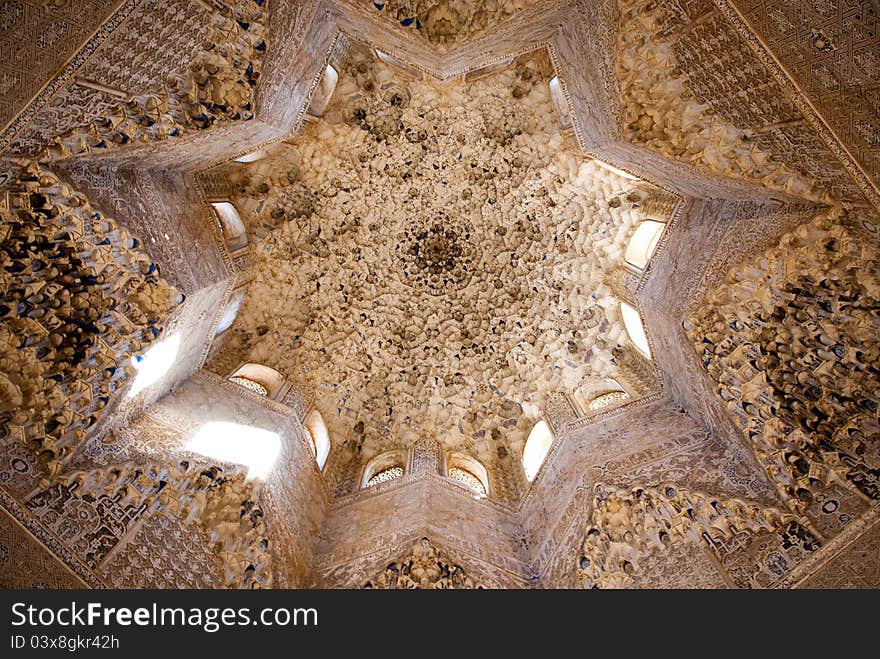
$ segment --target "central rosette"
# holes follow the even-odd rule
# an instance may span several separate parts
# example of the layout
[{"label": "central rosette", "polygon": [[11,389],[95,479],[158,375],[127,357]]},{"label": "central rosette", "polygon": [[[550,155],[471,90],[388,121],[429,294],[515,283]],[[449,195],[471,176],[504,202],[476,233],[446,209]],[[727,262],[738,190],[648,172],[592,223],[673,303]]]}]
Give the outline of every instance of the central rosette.
[{"label": "central rosette", "polygon": [[463,288],[469,283],[474,273],[474,261],[471,237],[472,229],[469,225],[458,224],[444,217],[437,217],[430,221],[414,220],[407,224],[399,238],[397,250],[403,261],[403,275],[407,282],[433,295],[440,295],[446,292]]}]

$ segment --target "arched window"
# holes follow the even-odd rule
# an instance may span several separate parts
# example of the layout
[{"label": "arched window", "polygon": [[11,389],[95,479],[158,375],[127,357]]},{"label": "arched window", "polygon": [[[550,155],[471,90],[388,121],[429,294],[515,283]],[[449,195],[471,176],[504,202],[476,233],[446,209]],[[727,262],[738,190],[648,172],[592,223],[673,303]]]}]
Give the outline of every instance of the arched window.
[{"label": "arched window", "polygon": [[331,447],[329,432],[324,421],[322,416],[318,410],[312,410],[306,417],[304,425],[309,434],[316,461],[319,469],[323,469],[330,451]]},{"label": "arched window", "polygon": [[467,487],[480,496],[487,496],[489,492],[489,483],[488,472],[480,462],[466,455],[458,453],[452,453],[447,456],[445,464],[445,476]]},{"label": "arched window", "polygon": [[132,364],[136,373],[134,381],[126,397],[131,398],[160,380],[171,368],[175,364],[180,347],[181,339],[180,334],[174,334],[155,343],[141,355],[137,355],[132,358]]},{"label": "arched window", "polygon": [[249,363],[242,365],[227,379],[259,395],[272,398],[284,386],[285,377],[274,369],[260,364]]},{"label": "arched window", "polygon": [[651,351],[646,332],[639,312],[634,308],[625,302],[621,302],[620,309],[624,325],[631,342],[646,358],[651,359]]},{"label": "arched window", "polygon": [[220,223],[222,231],[227,247],[231,251],[235,251],[245,247],[248,243],[245,226],[237,210],[233,204],[227,201],[220,202],[212,202],[211,205]]},{"label": "arched window", "polygon": [[597,411],[616,404],[626,400],[629,396],[624,390],[616,390],[603,393],[596,396],[589,401],[588,408],[589,411]]},{"label": "arched window", "polygon": [[381,483],[402,478],[406,473],[407,453],[405,450],[397,450],[388,452],[380,455],[370,461],[364,470],[361,484],[363,488],[371,487]]},{"label": "arched window", "polygon": [[609,378],[603,379],[591,379],[574,392],[573,397],[584,412],[589,414],[621,402],[629,398],[628,392],[616,380]]},{"label": "arched window", "polygon": [[265,149],[259,149],[259,150],[246,154],[238,158],[234,159],[234,162],[241,163],[249,163],[254,162],[260,160],[264,158],[268,155],[268,151]]},{"label": "arched window", "polygon": [[564,131],[572,127],[572,122],[570,110],[568,102],[566,98],[560,82],[558,76],[554,76],[549,83],[551,100],[554,108],[559,118],[560,126]]},{"label": "arched window", "polygon": [[215,332],[215,336],[219,335],[228,329],[234,322],[238,314],[241,305],[246,295],[246,291],[243,287],[241,290],[237,291],[228,304],[221,317]]},{"label": "arched window", "polygon": [[665,223],[652,220],[645,220],[640,223],[630,240],[625,253],[625,258],[626,262],[635,267],[640,269],[644,269],[653,254],[665,228]]},{"label": "arched window", "polygon": [[485,487],[477,477],[469,471],[456,467],[451,467],[448,472],[449,477],[459,482],[480,494],[487,495]]},{"label": "arched window", "polygon": [[262,384],[243,376],[231,376],[229,380],[261,396],[268,397],[268,391]]},{"label": "arched window", "polygon": [[523,452],[522,460],[527,479],[531,481],[535,478],[549,451],[554,441],[554,436],[548,424],[543,419],[534,425],[527,439]]},{"label": "arched window", "polygon": [[383,469],[372,476],[366,482],[365,487],[370,487],[385,482],[401,478],[404,474],[403,468],[399,466],[394,466]]},{"label": "arched window", "polygon": [[338,73],[334,67],[327,65],[321,79],[313,93],[311,102],[308,110],[308,114],[315,117],[319,117],[323,115],[330,101],[338,81]]},{"label": "arched window", "polygon": [[248,467],[248,478],[265,478],[271,471],[274,466],[281,449],[281,438],[277,433],[250,426],[226,422],[210,422],[203,425],[184,447],[188,450],[221,461],[242,465]]},{"label": "arched window", "polygon": [[610,164],[598,159],[594,159],[594,162],[599,166],[619,176],[628,180],[635,181],[641,180],[638,177],[633,175]]}]

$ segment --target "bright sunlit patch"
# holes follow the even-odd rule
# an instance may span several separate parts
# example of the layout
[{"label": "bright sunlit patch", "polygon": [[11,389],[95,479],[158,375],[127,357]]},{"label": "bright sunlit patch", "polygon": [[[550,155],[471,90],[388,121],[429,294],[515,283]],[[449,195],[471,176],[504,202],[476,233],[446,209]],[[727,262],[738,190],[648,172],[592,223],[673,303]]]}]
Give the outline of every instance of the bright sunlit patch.
[{"label": "bright sunlit patch", "polygon": [[319,410],[312,410],[306,418],[305,425],[312,439],[312,445],[315,452],[315,457],[319,468],[323,469],[325,463],[331,447],[330,443],[329,432]]},{"label": "bright sunlit patch", "polygon": [[180,334],[174,334],[149,348],[143,355],[139,355],[132,358],[132,363],[136,371],[134,383],[128,393],[130,399],[158,381],[167,373],[176,360],[180,345]]},{"label": "bright sunlit patch", "polygon": [[596,159],[594,159],[597,165],[617,175],[632,181],[637,181],[641,179],[625,171],[615,167],[603,161]]},{"label": "bright sunlit patch", "polygon": [[647,336],[639,312],[631,306],[621,301],[620,309],[625,328],[630,339],[637,349],[647,358],[651,360],[651,352]]},{"label": "bright sunlit patch", "polygon": [[246,466],[248,470],[248,478],[265,478],[271,471],[278,457],[281,447],[281,440],[278,434],[267,430],[229,422],[209,422],[200,428],[198,432],[190,439],[185,448],[190,451],[218,460]]},{"label": "bright sunlit patch", "polygon": [[533,480],[537,474],[546,457],[554,441],[554,436],[548,424],[543,419],[535,424],[529,435],[524,448],[522,459],[524,470],[529,481]]},{"label": "bright sunlit patch", "polygon": [[637,268],[644,269],[654,252],[665,227],[664,223],[659,222],[652,220],[645,220],[640,223],[633,235],[627,247],[625,254],[625,260]]},{"label": "bright sunlit patch", "polygon": [[317,117],[322,116],[328,106],[338,81],[339,75],[334,67],[327,65],[321,80],[314,92],[312,98],[308,113]]},{"label": "bright sunlit patch", "polygon": [[267,150],[261,149],[256,151],[246,154],[234,160],[235,162],[244,163],[248,163],[257,161],[262,159],[267,156]]},{"label": "bright sunlit patch", "polygon": [[211,204],[220,222],[222,231],[228,247],[231,251],[239,250],[248,243],[246,228],[235,206],[230,202],[222,201],[224,202],[212,202]]}]

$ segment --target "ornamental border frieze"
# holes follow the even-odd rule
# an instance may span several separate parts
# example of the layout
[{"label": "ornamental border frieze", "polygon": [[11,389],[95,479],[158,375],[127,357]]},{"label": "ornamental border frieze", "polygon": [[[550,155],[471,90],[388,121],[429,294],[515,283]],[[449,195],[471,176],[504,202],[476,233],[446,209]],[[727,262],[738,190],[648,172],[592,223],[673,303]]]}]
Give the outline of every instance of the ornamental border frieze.
[{"label": "ornamental border frieze", "polygon": [[836,535],[829,539],[824,541],[819,550],[810,554],[782,579],[773,585],[775,589],[798,588],[833,560],[849,546],[854,543],[880,519],[880,502],[874,505],[848,524]]},{"label": "ornamental border frieze", "polygon": [[49,81],[0,132],[0,153],[5,153],[15,138],[52,99],[58,92],[72,82],[78,72],[107,40],[128,18],[144,0],[124,0],[122,4],[111,14],[69,60],[63,67],[61,73]]},{"label": "ornamental border frieze", "polygon": [[105,589],[110,587],[92,571],[69,547],[47,528],[26,508],[17,501],[4,487],[0,485],[0,506],[54,557],[91,588],[98,589]]},{"label": "ornamental border frieze", "polygon": [[[594,423],[602,421],[618,415],[625,412],[642,407],[656,401],[664,398],[663,391],[655,391],[635,399],[606,411],[602,411],[586,416],[564,422],[559,431],[559,437],[564,438],[567,433],[586,428]],[[555,451],[555,442],[553,447],[548,455],[548,459]]]},{"label": "ornamental border frieze", "polygon": [[415,473],[406,474],[402,477],[357,490],[349,494],[332,499],[331,511],[341,510],[382,495],[425,481],[432,481],[439,486],[454,492],[458,495],[467,497],[477,505],[492,508],[498,512],[508,515],[515,515],[519,510],[519,506],[513,507],[490,497],[475,497],[467,487],[442,476],[438,473],[427,471],[423,471]]},{"label": "ornamental border frieze", "polygon": [[802,115],[834,154],[862,191],[869,202],[880,212],[880,190],[855,159],[834,131],[813,106],[797,84],[786,72],[767,47],[751,29],[747,22],[731,0],[712,0],[733,28],[746,43],[771,75],[794,103]]}]

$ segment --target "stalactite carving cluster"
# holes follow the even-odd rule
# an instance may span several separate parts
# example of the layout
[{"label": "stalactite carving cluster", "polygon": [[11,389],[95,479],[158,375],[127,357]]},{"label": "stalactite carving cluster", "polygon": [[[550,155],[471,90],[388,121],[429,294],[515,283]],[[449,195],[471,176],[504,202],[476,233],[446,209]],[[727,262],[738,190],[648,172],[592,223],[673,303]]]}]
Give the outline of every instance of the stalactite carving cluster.
[{"label": "stalactite carving cluster", "polygon": [[577,577],[584,588],[620,588],[639,568],[640,559],[651,548],[663,550],[685,539],[701,542],[705,538],[729,538],[744,532],[754,533],[782,529],[797,536],[811,548],[819,548],[816,539],[791,513],[740,500],[715,497],[672,484],[663,484],[656,487],[636,487],[626,490],[606,485],[597,485],[590,522],[586,529]]},{"label": "stalactite carving cluster", "polygon": [[757,182],[767,187],[817,200],[827,200],[828,193],[818,182],[758,143],[748,130],[726,122],[693,95],[677,61],[672,39],[665,31],[660,6],[651,0],[619,0],[621,26],[616,64],[624,110],[624,138],[647,145],[665,155],[721,175]]},{"label": "stalactite carving cluster", "polygon": [[415,544],[407,556],[391,563],[378,575],[363,586],[368,589],[480,589],[484,587],[470,577],[462,567],[451,562],[434,547],[428,538],[423,538]]},{"label": "stalactite carving cluster", "polygon": [[140,248],[139,241],[89,205],[89,201],[48,171],[31,165],[8,188],[9,208],[0,210],[0,291],[0,396],[3,432],[16,437],[53,469],[82,442],[105,409],[124,389],[132,373],[131,358],[143,352],[160,334],[169,314],[182,297],[160,277],[157,267]]},{"label": "stalactite carving cluster", "polygon": [[701,311],[685,326],[705,369],[718,386],[717,391],[730,413],[737,419],[774,484],[794,507],[803,511],[822,488],[835,480],[873,500],[880,500],[880,426],[878,422],[878,392],[880,388],[880,352],[876,339],[880,330],[880,267],[876,242],[857,237],[847,226],[849,218],[840,212],[822,213],[815,220],[784,236],[778,246],[765,253],[759,260],[729,275],[727,284],[709,297]]},{"label": "stalactite carving cluster", "polygon": [[164,88],[112,104],[99,119],[86,126],[71,129],[53,139],[37,158],[42,161],[49,161],[96,150],[107,149],[125,144],[146,143],[180,136],[189,131],[206,129],[222,120],[248,120],[254,117],[254,89],[260,75],[262,58],[266,48],[263,8],[264,0],[248,0],[231,9],[223,5],[213,16],[211,32],[185,69],[169,72]]}]

